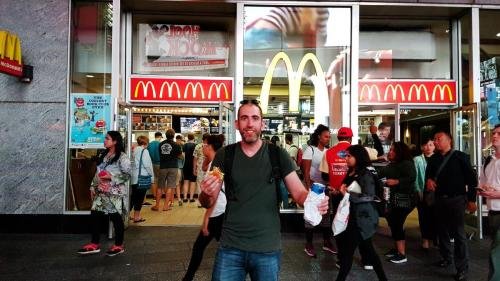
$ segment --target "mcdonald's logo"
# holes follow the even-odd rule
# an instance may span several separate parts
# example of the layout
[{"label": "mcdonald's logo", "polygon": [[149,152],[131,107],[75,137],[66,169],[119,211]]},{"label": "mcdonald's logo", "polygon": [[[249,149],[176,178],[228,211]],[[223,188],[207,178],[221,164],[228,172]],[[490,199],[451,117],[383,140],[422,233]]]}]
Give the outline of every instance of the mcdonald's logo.
[{"label": "mcdonald's logo", "polygon": [[129,97],[129,102],[178,103],[202,103],[233,102],[233,78],[191,77],[149,77],[136,75],[131,77],[130,82],[131,95]]},{"label": "mcdonald's logo", "polygon": [[[457,101],[456,85],[456,81],[452,80],[422,80],[376,79],[359,80],[359,91],[358,100],[359,104],[393,103],[402,104],[452,105],[456,105]],[[380,93],[384,93],[383,97],[380,96]]]},{"label": "mcdonald's logo", "polygon": [[418,86],[415,84],[413,84],[410,88],[408,98],[410,100],[412,99],[412,95],[415,91],[417,101],[418,100],[420,100],[421,96],[421,92],[424,91],[425,95],[425,101],[429,101],[429,95],[427,89],[424,84],[419,84]]},{"label": "mcdonald's logo", "polygon": [[377,86],[375,85],[370,85],[366,84],[362,86],[360,96],[360,101],[365,99],[365,93],[367,97],[367,100],[372,100],[372,92],[375,92],[376,94],[377,100],[380,100],[380,92]]},{"label": "mcdonald's logo", "polygon": [[434,102],[435,98],[435,95],[438,90],[439,90],[440,96],[439,96],[442,101],[444,98],[445,90],[449,91],[448,92],[448,96],[451,101],[452,97],[452,93],[450,88],[449,85],[435,85],[432,95],[432,99]]},{"label": "mcdonald's logo", "polygon": [[322,69],[321,65],[314,53],[310,53],[305,54],[300,61],[296,72],[294,72],[292,63],[288,55],[283,52],[278,52],[273,58],[268,67],[266,74],[265,74],[260,96],[261,107],[264,115],[265,113],[266,115],[268,107],[270,90],[273,76],[278,62],[283,61],[286,67],[289,84],[289,112],[299,112],[299,99],[302,80],[302,75],[308,62],[312,63],[315,69],[319,84],[315,84],[315,87],[322,87],[321,91],[327,92],[327,87],[325,78],[325,74]]},{"label": "mcdonald's logo", "polygon": [[18,36],[5,30],[0,30],[0,72],[1,72],[19,77],[23,76],[22,54],[21,49],[21,42]]}]

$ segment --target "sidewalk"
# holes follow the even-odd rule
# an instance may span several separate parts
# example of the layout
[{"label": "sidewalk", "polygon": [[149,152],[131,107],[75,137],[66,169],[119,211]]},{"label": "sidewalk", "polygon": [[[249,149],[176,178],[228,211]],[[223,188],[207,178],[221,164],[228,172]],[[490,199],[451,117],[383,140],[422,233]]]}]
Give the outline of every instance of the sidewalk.
[{"label": "sidewalk", "polygon": [[[144,227],[130,226],[125,234],[126,253],[113,257],[106,257],[104,253],[113,242],[103,237],[102,252],[96,255],[81,257],[76,254],[76,250],[89,240],[89,235],[73,234],[0,234],[0,280],[143,280],[181,280],[189,261],[191,248],[199,229],[195,227]],[[291,281],[296,280],[334,280],[338,272],[334,265],[335,257],[321,250],[321,233],[315,234],[315,244],[319,258],[311,259],[303,253],[304,241],[303,234],[285,233],[283,237],[283,252],[281,280]],[[432,249],[429,255],[420,250],[417,238],[417,228],[409,228],[408,251],[408,260],[406,264],[398,265],[383,261],[383,265],[390,280],[452,280],[453,269],[445,270],[430,265],[439,259],[437,249]],[[469,280],[474,281],[486,280],[488,268],[487,256],[489,244],[488,240],[469,241],[470,254],[470,271]],[[210,280],[211,268],[217,243],[213,242],[206,251],[204,260],[195,280]],[[392,243],[386,226],[382,226],[374,241],[375,247],[380,256],[391,247]],[[365,271],[355,262],[348,280],[378,280],[373,271]]]}]

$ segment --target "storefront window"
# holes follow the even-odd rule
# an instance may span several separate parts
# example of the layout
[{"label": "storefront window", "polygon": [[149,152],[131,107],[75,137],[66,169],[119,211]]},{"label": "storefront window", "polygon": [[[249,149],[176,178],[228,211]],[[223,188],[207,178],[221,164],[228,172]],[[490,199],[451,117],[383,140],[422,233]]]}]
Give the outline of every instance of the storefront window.
[{"label": "storefront window", "polygon": [[234,73],[234,49],[233,45],[234,39],[234,18],[225,17],[183,16],[173,16],[133,15],[133,51],[132,74],[148,74],[178,76],[199,76],[222,77],[232,77]]},{"label": "storefront window", "polygon": [[496,24],[500,15],[500,10],[480,10],[479,18],[480,26],[480,74],[481,90],[480,94],[481,100],[481,119],[482,127],[481,127],[483,155],[485,157],[493,153],[491,145],[491,133],[495,125],[500,123],[500,34]]},{"label": "storefront window", "polygon": [[[279,143],[285,146],[285,134],[292,134],[294,145],[305,146],[310,134],[320,123],[333,129],[341,127],[343,107],[349,108],[350,78],[351,8],[305,7],[288,6],[284,7],[268,7],[246,6],[244,10],[244,99],[259,99],[264,115],[265,128],[263,134],[266,139],[279,138]],[[283,201],[282,205],[284,209],[296,207],[294,203]]]},{"label": "storefront window", "polygon": [[340,127],[342,102],[350,103],[348,98],[350,78],[351,12],[350,8],[304,7],[259,7],[249,6],[244,8],[244,99],[259,99],[264,111],[264,120],[267,124],[264,134],[270,136],[277,135],[284,144],[284,133],[294,133],[294,144],[305,144],[308,135],[319,123],[335,128]]},{"label": "storefront window", "polygon": [[99,149],[103,148],[104,137],[111,124],[111,53],[112,19],[112,3],[103,2],[75,1],[73,5],[71,36],[72,34],[71,81],[69,103],[70,116],[69,123],[69,159],[65,207],[67,211],[81,211],[90,210],[91,204],[89,188],[96,169],[96,159]]}]

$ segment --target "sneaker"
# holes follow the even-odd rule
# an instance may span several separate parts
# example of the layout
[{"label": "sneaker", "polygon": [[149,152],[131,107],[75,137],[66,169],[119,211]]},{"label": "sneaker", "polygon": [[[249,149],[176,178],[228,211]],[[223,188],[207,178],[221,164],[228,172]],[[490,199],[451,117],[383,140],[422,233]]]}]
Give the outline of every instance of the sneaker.
[{"label": "sneaker", "polygon": [[399,253],[396,249],[392,249],[390,250],[383,255],[388,258],[392,258],[394,256]]},{"label": "sneaker", "polygon": [[194,199],[190,199],[189,202],[192,203],[196,202],[196,200]]},{"label": "sneaker", "polygon": [[330,241],[325,241],[325,242],[322,248],[324,251],[329,252],[333,254],[337,254],[337,251],[333,245]]},{"label": "sneaker", "polygon": [[373,270],[373,265],[372,265],[367,264],[363,265],[363,268],[366,270]]},{"label": "sneaker", "polygon": [[178,202],[178,206],[182,206],[183,204],[183,203],[180,199]]},{"label": "sneaker", "polygon": [[110,257],[123,253],[125,251],[123,246],[118,246],[114,245],[106,252],[108,257],[109,255]]},{"label": "sneaker", "polygon": [[83,255],[95,254],[100,252],[100,248],[99,244],[90,243],[85,245],[82,248],[77,251],[78,254]]},{"label": "sneaker", "polygon": [[189,202],[188,201],[188,199],[183,199],[182,201],[185,203]]},{"label": "sneaker", "polygon": [[307,255],[311,257],[316,257],[316,255],[313,245],[309,244],[306,244],[306,245],[304,250]]},{"label": "sneaker", "polygon": [[393,263],[399,264],[407,262],[407,258],[406,255],[405,255],[398,253],[397,254],[390,258],[389,261]]}]

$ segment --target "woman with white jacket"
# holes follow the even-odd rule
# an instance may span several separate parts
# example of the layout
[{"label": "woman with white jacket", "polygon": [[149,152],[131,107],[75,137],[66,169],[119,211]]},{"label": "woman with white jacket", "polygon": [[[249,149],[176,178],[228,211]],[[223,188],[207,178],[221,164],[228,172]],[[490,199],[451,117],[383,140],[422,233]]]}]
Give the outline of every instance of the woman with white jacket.
[{"label": "woman with white jacket", "polygon": [[[132,193],[131,196],[131,204],[130,208],[134,210],[133,218],[132,219],[134,223],[140,223],[146,220],[140,216],[140,213],[144,199],[146,193],[149,188],[139,188],[138,183],[138,176],[140,175],[144,176],[151,175],[151,182],[154,182],[154,177],[153,166],[151,158],[148,150],[147,149],[149,143],[149,139],[145,136],[139,136],[137,139],[138,146],[134,149],[133,156],[133,163],[134,163],[132,171],[131,180]],[[139,169],[141,157],[142,159],[141,172]]]}]

